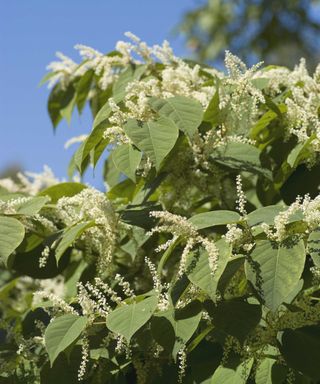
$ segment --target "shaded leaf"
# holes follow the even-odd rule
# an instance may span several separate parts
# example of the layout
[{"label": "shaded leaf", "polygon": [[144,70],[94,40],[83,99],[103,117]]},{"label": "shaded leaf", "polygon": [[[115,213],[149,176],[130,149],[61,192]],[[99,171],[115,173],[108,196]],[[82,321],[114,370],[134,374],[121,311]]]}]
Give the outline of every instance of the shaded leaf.
[{"label": "shaded leaf", "polygon": [[292,368],[303,373],[314,380],[320,380],[320,374],[319,366],[320,356],[320,328],[317,326],[306,326],[295,329],[286,329],[281,336],[280,346],[280,350],[288,365]]},{"label": "shaded leaf", "polygon": [[9,217],[0,216],[0,259],[6,264],[8,258],[20,244],[24,240],[25,231],[24,227],[17,219]]},{"label": "shaded leaf", "polygon": [[52,365],[59,354],[63,351],[77,339],[85,328],[87,324],[87,318],[83,316],[79,316],[72,314],[67,314],[56,318],[50,323],[45,332],[45,344],[49,357],[51,365]]},{"label": "shaded leaf", "polygon": [[66,228],[66,229],[63,233],[61,238],[55,251],[55,256],[58,264],[60,259],[65,252],[84,231],[89,228],[95,225],[95,221],[89,221],[91,222],[86,222],[77,224],[71,227]]},{"label": "shaded leaf", "polygon": [[245,384],[249,376],[253,363],[253,359],[248,360],[250,361],[246,361],[235,367],[227,367],[220,365],[215,372],[211,379],[210,384]]}]

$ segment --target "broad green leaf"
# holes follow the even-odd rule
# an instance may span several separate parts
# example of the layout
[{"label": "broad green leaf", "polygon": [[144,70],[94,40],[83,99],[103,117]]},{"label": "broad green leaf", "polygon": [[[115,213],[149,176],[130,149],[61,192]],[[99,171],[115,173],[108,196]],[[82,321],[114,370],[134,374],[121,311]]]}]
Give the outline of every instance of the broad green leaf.
[{"label": "broad green leaf", "polygon": [[179,350],[182,347],[188,342],[195,332],[198,327],[199,323],[201,319],[201,307],[197,301],[194,301],[182,309],[174,312],[173,310],[169,310],[165,312],[162,312],[160,317],[165,317],[171,324],[173,328],[175,336],[175,341],[172,353],[174,358],[176,357]]},{"label": "broad green leaf", "polygon": [[245,171],[256,174],[260,174],[269,179],[272,177],[271,171],[267,169],[262,167],[260,160],[260,150],[252,145],[247,143],[228,142],[229,143],[217,149],[216,154],[211,155],[212,160],[224,166],[240,171]]},{"label": "broad green leaf", "polygon": [[9,217],[0,216],[0,258],[5,264],[8,258],[20,244],[24,240],[25,231],[24,227],[17,219]]},{"label": "broad green leaf", "polygon": [[70,108],[71,112],[74,105],[74,100],[75,90],[72,83],[65,89],[63,89],[60,83],[57,83],[52,90],[49,96],[48,103],[48,110],[50,118],[54,128],[58,125],[62,118],[63,114],[68,117],[70,114]]},{"label": "broad green leaf", "polygon": [[186,273],[190,281],[201,289],[210,296],[212,300],[216,301],[216,293],[219,280],[223,273],[229,260],[231,259],[231,246],[227,244],[224,240],[219,240],[216,244],[219,254],[217,265],[217,268],[213,275],[211,269],[209,265],[208,254],[204,249],[198,252],[194,252],[189,254],[187,262]]},{"label": "broad green leaf", "polygon": [[171,119],[178,127],[181,131],[190,137],[194,135],[198,127],[201,123],[203,116],[203,110],[201,104],[198,102],[189,98],[182,96],[176,96],[171,98],[165,99],[151,98],[150,103],[151,107],[160,115]]},{"label": "broad green leaf", "polygon": [[60,241],[55,251],[55,256],[58,264],[61,257],[64,253],[85,230],[95,225],[95,221],[89,221],[91,222],[86,222],[77,224],[74,226],[67,228],[63,233]]},{"label": "broad green leaf", "polygon": [[134,182],[136,182],[136,176],[135,172],[141,161],[142,153],[129,144],[124,144],[117,147],[112,153],[111,157],[114,164],[117,169],[132,180]]},{"label": "broad green leaf", "polygon": [[92,132],[99,127],[102,126],[105,128],[106,128],[108,124],[108,120],[110,115],[112,111],[108,100],[99,111],[96,116],[93,123],[93,127]]},{"label": "broad green leaf", "polygon": [[262,78],[256,78],[251,80],[251,83],[257,88],[261,90],[263,90],[268,84],[270,80],[270,78],[266,78],[260,77]]},{"label": "broad green leaf", "polygon": [[273,225],[275,216],[277,216],[280,212],[284,210],[284,208],[278,205],[271,205],[265,207],[259,208],[250,213],[246,216],[246,219],[249,225],[250,226],[254,226],[258,225],[262,223],[265,223],[269,225]]},{"label": "broad green leaf", "polygon": [[131,119],[125,124],[124,129],[126,133],[133,142],[139,149],[147,154],[155,165],[156,169],[159,170],[162,161],[167,156],[174,146],[177,140],[179,132],[178,127],[169,119],[161,116],[157,121],[139,122],[135,120]]},{"label": "broad green leaf", "polygon": [[[8,259],[8,263],[11,268],[21,274],[35,278],[44,279],[52,278],[60,274],[66,267],[69,261],[70,254],[70,250],[68,249],[61,258],[58,265],[56,261],[54,251],[52,247],[59,235],[54,234],[48,237],[40,243],[38,242],[31,247],[23,242],[14,255]],[[39,259],[46,246],[49,247],[49,255],[46,263],[44,267],[39,267]]]},{"label": "broad green leaf", "polygon": [[162,209],[160,204],[156,205],[151,202],[143,204],[135,205],[128,205],[121,215],[121,221],[126,223],[132,225],[149,230],[154,227],[157,221],[155,218],[150,216],[150,212],[154,211],[158,211]]},{"label": "broad green leaf", "polygon": [[93,70],[88,70],[80,79],[79,81],[76,85],[76,103],[79,113],[80,114],[81,114],[86,103],[90,89],[91,89],[91,84],[94,76],[94,72]]},{"label": "broad green leaf", "polygon": [[171,353],[172,350],[175,343],[175,332],[173,327],[170,321],[164,316],[154,316],[151,321],[151,326],[152,334],[156,342],[163,347],[166,351]]},{"label": "broad green leaf", "polygon": [[109,143],[109,139],[102,139],[99,143],[90,153],[90,161],[93,166],[93,168],[95,168],[98,161],[105,150]]},{"label": "broad green leaf", "polygon": [[261,318],[261,306],[258,304],[251,304],[241,299],[234,299],[222,301],[218,303],[213,312],[213,322],[215,327],[229,335],[237,338],[242,343],[250,332],[257,326]]},{"label": "broad green leaf", "polygon": [[225,367],[221,365],[219,366],[212,377],[210,384],[245,384],[250,374],[254,359],[253,358],[249,360],[242,363],[236,367]]},{"label": "broad green leaf", "polygon": [[120,98],[120,99],[124,98],[125,94],[125,90],[129,82],[133,80],[133,77],[134,69],[132,65],[130,65],[122,72],[121,72],[117,80],[114,82],[112,92],[114,97],[115,96]]},{"label": "broad green leaf", "polygon": [[286,370],[284,366],[277,364],[276,359],[272,358],[265,358],[258,366],[256,371],[255,378],[255,384],[283,384],[286,374]]},{"label": "broad green leaf", "polygon": [[220,100],[219,99],[219,91],[217,90],[214,95],[210,101],[208,106],[204,114],[203,120],[211,123],[214,125],[220,124],[221,123],[223,119],[224,113],[220,110],[219,105]]},{"label": "broad green leaf", "polygon": [[72,98],[68,104],[60,110],[60,113],[63,118],[67,121],[68,125],[70,125],[73,111],[76,104],[76,95],[75,92]]},{"label": "broad green leaf", "polygon": [[[109,104],[109,100],[107,100],[104,104],[99,110],[95,117],[93,124],[92,133],[95,129],[100,128],[107,128],[107,127],[109,123],[109,117],[112,111],[112,110]],[[120,93],[117,97],[117,95],[113,95],[113,100],[116,104],[122,101],[123,97]]]},{"label": "broad green leaf", "polygon": [[74,162],[80,173],[83,173],[84,169],[85,169],[84,164],[90,153],[100,143],[103,138],[103,135],[105,131],[105,127],[103,126],[99,126],[94,129],[91,132],[87,138],[81,144],[75,153],[74,158]]},{"label": "broad green leaf", "polygon": [[245,267],[247,278],[254,286],[265,302],[267,307],[274,311],[279,307],[294,289],[302,274],[305,262],[305,250],[304,243],[301,239],[298,243],[290,245],[276,245],[267,240],[262,240],[255,243],[257,244],[251,255],[250,260],[246,260]]},{"label": "broad green leaf", "polygon": [[17,214],[28,215],[34,215],[40,211],[44,206],[45,204],[51,200],[51,199],[46,196],[35,196],[37,197],[32,197],[27,201],[20,204],[16,206],[15,207]]},{"label": "broad green leaf", "polygon": [[232,278],[243,266],[245,259],[245,257],[241,255],[237,256],[234,256],[231,258],[229,260],[220,278],[219,277],[218,288],[219,292],[224,293],[224,292],[228,286],[229,283]]},{"label": "broad green leaf", "polygon": [[107,326],[111,331],[121,335],[129,342],[132,336],[150,319],[157,306],[158,302],[158,296],[151,296],[139,302],[135,302],[131,304],[124,305],[117,308],[108,315],[107,320]]},{"label": "broad green leaf", "polygon": [[79,193],[84,189],[88,187],[87,186],[83,184],[74,182],[64,182],[66,183],[62,183],[54,185],[43,190],[37,195],[40,196],[49,196],[51,199],[51,203],[56,203],[60,198],[65,197],[71,197]]},{"label": "broad green leaf", "polygon": [[52,365],[59,354],[63,351],[77,339],[85,328],[87,324],[87,318],[83,316],[79,316],[72,314],[67,314],[56,318],[49,324],[45,332],[45,344],[49,357],[51,365]]},{"label": "broad green leaf", "polygon": [[[274,120],[279,116],[279,114],[272,110],[268,110],[257,122],[252,128],[251,131],[250,136],[254,139],[256,139],[261,132]],[[286,111],[286,105],[284,104],[280,104],[282,105],[278,105],[278,110],[282,113]]]},{"label": "broad green leaf", "polygon": [[127,203],[132,200],[134,195],[136,191],[136,185],[133,181],[129,179],[125,179],[111,188],[107,193],[107,197],[111,200],[120,198],[124,200],[123,201]]},{"label": "broad green leaf", "polygon": [[236,223],[240,220],[240,216],[237,212],[225,210],[216,210],[218,211],[213,211],[201,213],[195,215],[188,219],[189,222],[195,226],[198,230],[214,226],[221,225],[225,225],[229,224]]},{"label": "broad green leaf", "polygon": [[320,228],[319,228],[310,233],[310,234],[308,238],[307,245],[307,251],[311,256],[314,263],[317,267],[320,267]]},{"label": "broad green leaf", "polygon": [[301,372],[307,376],[314,380],[320,380],[320,372],[319,368],[320,354],[320,330],[319,326],[313,325],[311,326],[307,326],[295,329],[286,329],[281,336],[280,346],[280,350],[289,367]]}]

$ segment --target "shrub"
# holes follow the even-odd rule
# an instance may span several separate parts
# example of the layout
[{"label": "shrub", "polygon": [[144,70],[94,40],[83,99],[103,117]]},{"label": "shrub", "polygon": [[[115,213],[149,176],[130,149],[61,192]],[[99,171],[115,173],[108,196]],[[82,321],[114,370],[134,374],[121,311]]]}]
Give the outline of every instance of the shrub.
[{"label": "shrub", "polygon": [[[320,67],[310,77],[303,61],[292,71],[282,67],[255,65],[251,69],[228,51],[225,58],[227,73],[175,57],[167,41],[161,46],[149,47],[132,34],[127,34],[132,43],[118,42],[115,51],[105,55],[87,46],[77,46],[82,59],[79,65],[59,52],[60,61],[51,63],[45,81],[52,87],[47,108],[54,127],[64,118],[70,121],[75,108],[80,113],[88,103],[93,117],[93,127],[89,134],[71,139],[68,143],[81,142],[70,161],[68,182],[57,180],[47,167],[42,175],[19,174],[16,180],[0,180],[0,253],[2,264],[0,297],[1,325],[1,383],[105,383],[316,383],[320,378],[320,330],[319,326],[320,274],[320,198],[318,194],[320,146],[319,108],[320,104]],[[103,160],[106,194],[78,181],[79,175]]]}]

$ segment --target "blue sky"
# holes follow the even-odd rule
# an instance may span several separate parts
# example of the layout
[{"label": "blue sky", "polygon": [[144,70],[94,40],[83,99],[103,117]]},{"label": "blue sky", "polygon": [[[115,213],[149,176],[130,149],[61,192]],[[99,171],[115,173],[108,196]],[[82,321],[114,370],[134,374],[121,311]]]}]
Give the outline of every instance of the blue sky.
[{"label": "blue sky", "polygon": [[[183,56],[187,55],[183,40],[172,35],[172,31],[186,10],[191,9],[197,4],[196,0],[68,0],[7,0],[0,3],[0,49],[1,53],[0,68],[0,171],[13,164],[21,165],[25,170],[36,172],[42,171],[43,164],[48,164],[59,178],[65,177],[68,162],[75,148],[63,149],[64,142],[69,138],[90,131],[91,121],[87,112],[82,118],[75,114],[69,128],[65,122],[59,125],[54,135],[46,108],[47,97],[49,93],[45,86],[40,88],[38,86],[40,80],[45,73],[45,66],[54,59],[55,51],[61,51],[75,59],[79,59],[72,47],[78,43],[89,45],[101,51],[107,52],[113,49],[117,40],[123,39],[123,33],[127,31],[133,32],[149,44],[160,43],[166,38],[170,41],[176,53]],[[96,184],[90,174],[86,179]],[[100,171],[96,170],[97,178],[101,177]]]}]

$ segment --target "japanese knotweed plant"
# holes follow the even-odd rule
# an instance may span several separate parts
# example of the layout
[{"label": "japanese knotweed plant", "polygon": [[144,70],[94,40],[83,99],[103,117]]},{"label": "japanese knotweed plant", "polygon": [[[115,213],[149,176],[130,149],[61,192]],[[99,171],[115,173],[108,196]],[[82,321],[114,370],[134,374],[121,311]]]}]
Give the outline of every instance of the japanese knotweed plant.
[{"label": "japanese knotweed plant", "polygon": [[[47,108],[55,129],[62,119],[70,120],[75,109],[81,114],[88,104],[93,118],[92,129],[67,141],[66,146],[79,143],[70,161],[68,181],[56,179],[47,166],[41,174],[18,174],[16,179],[0,179],[0,255],[1,259],[0,292],[0,383],[49,383],[140,384],[178,383],[195,384],[250,383],[263,384],[299,383],[314,384],[320,382],[320,125],[320,67],[310,76],[303,60],[293,69],[258,64],[249,69],[239,58],[226,51],[225,72],[176,57],[167,42],[151,47],[129,32],[130,42],[118,42],[114,51],[106,55],[83,45],[76,46],[82,59],[79,64],[58,52],[59,61],[51,63],[45,79],[51,89]],[[80,181],[84,172],[103,160],[106,191],[100,191]]]}]

